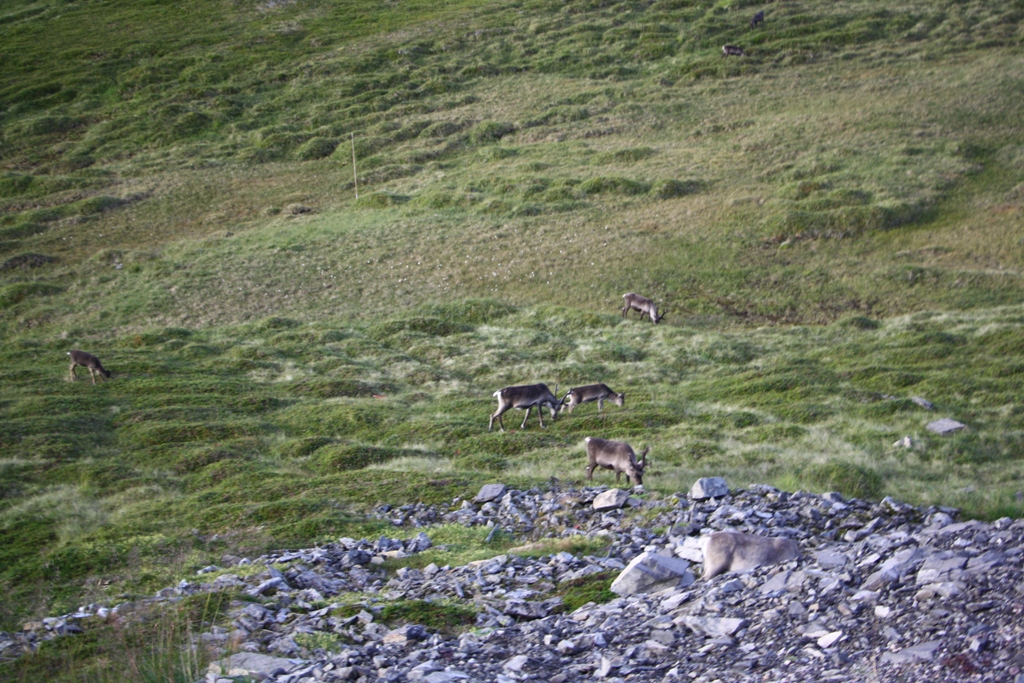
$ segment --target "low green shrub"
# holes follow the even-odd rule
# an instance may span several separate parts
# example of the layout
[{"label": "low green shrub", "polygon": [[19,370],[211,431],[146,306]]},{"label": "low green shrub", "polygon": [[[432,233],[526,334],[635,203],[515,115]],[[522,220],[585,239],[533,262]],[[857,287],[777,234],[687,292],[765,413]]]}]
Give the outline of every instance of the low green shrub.
[{"label": "low green shrub", "polygon": [[470,133],[470,141],[476,145],[492,144],[511,133],[515,130],[515,126],[509,123],[490,121],[485,121],[474,126]]},{"label": "low green shrub", "polygon": [[381,464],[400,457],[423,456],[423,452],[406,449],[342,443],[336,443],[325,445],[316,450],[310,461],[310,465],[320,473],[327,474],[364,468],[372,464]]}]

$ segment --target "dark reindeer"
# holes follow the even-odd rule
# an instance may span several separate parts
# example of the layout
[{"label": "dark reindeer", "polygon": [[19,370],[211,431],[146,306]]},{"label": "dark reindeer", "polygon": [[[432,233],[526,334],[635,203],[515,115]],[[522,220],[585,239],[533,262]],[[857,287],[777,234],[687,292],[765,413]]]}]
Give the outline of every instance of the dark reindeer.
[{"label": "dark reindeer", "polygon": [[753,17],[750,22],[750,29],[752,30],[758,26],[764,24],[764,11],[762,10],[756,13]]},{"label": "dark reindeer", "polygon": [[597,467],[614,470],[616,474],[616,482],[620,481],[620,475],[626,473],[627,479],[638,485],[642,484],[643,471],[647,464],[646,457],[650,450],[649,446],[642,451],[639,463],[632,447],[628,443],[597,438],[587,437],[585,441],[588,458],[587,473],[588,480],[592,480],[593,471]]},{"label": "dark reindeer", "polygon": [[492,430],[494,420],[498,419],[501,430],[505,432],[502,419],[502,414],[512,408],[523,409],[527,411],[520,429],[525,428],[531,409],[536,406],[540,427],[544,428],[541,409],[545,405],[549,406],[552,419],[556,418],[562,404],[544,383],[531,385],[508,386],[491,394],[498,398],[498,408],[490,417],[488,431]]},{"label": "dark reindeer", "polygon": [[597,401],[599,413],[603,411],[603,402],[607,400],[619,406],[624,406],[624,393],[616,393],[606,385],[601,383],[587,385],[570,389],[562,399],[563,409],[568,408],[570,415],[576,406],[582,403]]},{"label": "dark reindeer", "polygon": [[622,309],[622,317],[625,318],[627,313],[631,310],[639,311],[641,321],[645,314],[656,324],[666,316],[667,312],[659,316],[656,305],[652,300],[637,294],[631,292],[623,295],[624,301],[624,306]]},{"label": "dark reindeer", "polygon": [[722,48],[723,56],[747,56],[743,49],[737,46],[731,45],[724,45]]},{"label": "dark reindeer", "polygon": [[70,381],[76,381],[76,376],[75,371],[76,367],[80,365],[88,369],[92,378],[92,383],[96,385],[96,373],[99,373],[102,377],[110,379],[112,373],[104,368],[101,362],[96,356],[80,350],[72,350],[67,353],[71,360],[69,371]]}]

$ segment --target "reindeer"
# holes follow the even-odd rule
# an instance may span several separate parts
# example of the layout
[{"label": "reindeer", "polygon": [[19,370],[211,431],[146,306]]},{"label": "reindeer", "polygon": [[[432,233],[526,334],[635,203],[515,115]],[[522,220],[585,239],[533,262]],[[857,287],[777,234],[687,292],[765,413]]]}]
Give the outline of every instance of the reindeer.
[{"label": "reindeer", "polygon": [[722,49],[723,56],[747,56],[743,49],[737,46],[731,45],[724,45]]},{"label": "reindeer", "polygon": [[728,572],[748,572],[760,567],[789,561],[801,557],[800,548],[796,541],[786,538],[773,538],[735,532],[715,532],[703,538],[701,544],[704,557],[704,572],[701,580],[707,581],[720,574]]},{"label": "reindeer", "polygon": [[588,458],[587,473],[587,478],[591,480],[595,468],[599,466],[606,469],[613,469],[616,473],[616,482],[620,481],[620,474],[625,473],[628,479],[637,485],[641,485],[643,473],[647,463],[646,458],[650,450],[649,445],[641,452],[641,459],[638,463],[634,449],[627,443],[597,438],[587,437],[585,441]]},{"label": "reindeer", "polygon": [[752,30],[758,26],[764,24],[764,11],[760,9],[753,17],[750,22],[750,29]]},{"label": "reindeer", "polygon": [[665,317],[667,311],[659,316],[656,305],[652,300],[637,294],[631,292],[623,295],[624,301],[624,306],[622,309],[622,316],[624,319],[630,310],[634,310],[639,311],[641,321],[645,314],[656,324]]},{"label": "reindeer", "polygon": [[536,384],[532,385],[508,386],[491,394],[498,398],[498,408],[490,417],[488,431],[492,430],[494,419],[498,419],[501,430],[505,432],[501,415],[512,408],[523,409],[527,411],[520,429],[525,428],[531,409],[537,406],[537,413],[541,428],[544,428],[542,416],[542,406],[548,405],[553,420],[555,419],[562,404],[545,384]]},{"label": "reindeer", "polygon": [[575,407],[582,403],[597,401],[599,412],[603,411],[603,401],[608,400],[619,406],[624,406],[624,393],[616,393],[606,385],[598,383],[570,389],[562,400],[564,410],[567,406],[570,415]]},{"label": "reindeer", "polygon": [[111,378],[111,372],[104,368],[101,362],[96,356],[80,350],[72,350],[67,353],[71,360],[69,371],[71,382],[76,380],[75,368],[80,365],[88,369],[92,378],[92,383],[96,385],[96,372],[105,378]]}]

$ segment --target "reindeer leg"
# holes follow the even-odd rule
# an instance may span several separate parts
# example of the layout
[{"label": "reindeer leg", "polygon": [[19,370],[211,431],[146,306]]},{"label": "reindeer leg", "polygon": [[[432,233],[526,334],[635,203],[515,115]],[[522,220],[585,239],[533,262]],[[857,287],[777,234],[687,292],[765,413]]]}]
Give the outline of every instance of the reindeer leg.
[{"label": "reindeer leg", "polygon": [[75,370],[77,363],[72,362],[69,369],[69,381],[75,381],[76,379]]},{"label": "reindeer leg", "polygon": [[96,376],[95,371],[92,367],[88,367],[91,377],[93,386],[94,385],[96,384]]},{"label": "reindeer leg", "polygon": [[493,426],[493,422],[497,417],[502,432],[505,431],[503,426],[502,415],[509,407],[505,407],[503,410],[500,406],[499,409],[494,413],[490,415],[490,418],[488,430],[490,432]]},{"label": "reindeer leg", "polygon": [[598,403],[599,413],[603,411],[603,399],[598,399]]},{"label": "reindeer leg", "polygon": [[537,405],[537,413],[540,425],[541,428],[545,428],[542,415],[543,411],[543,405]]},{"label": "reindeer leg", "polygon": [[528,406],[527,409],[526,414],[523,421],[521,425],[521,429],[524,429],[531,411],[532,410],[532,406]]}]

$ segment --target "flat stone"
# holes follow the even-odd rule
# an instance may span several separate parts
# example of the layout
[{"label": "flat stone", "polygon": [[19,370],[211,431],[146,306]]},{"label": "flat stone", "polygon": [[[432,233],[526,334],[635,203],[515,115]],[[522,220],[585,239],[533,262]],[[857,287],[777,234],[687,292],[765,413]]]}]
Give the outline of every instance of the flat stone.
[{"label": "flat stone", "polygon": [[684,587],[693,583],[695,579],[689,569],[689,562],[679,559],[665,557],[656,553],[646,551],[634,558],[611,584],[611,591],[621,596],[633,595],[639,593],[652,593],[669,588]]},{"label": "flat stone", "polygon": [[506,671],[519,672],[523,670],[530,662],[530,657],[527,655],[517,655],[504,662],[503,667]]},{"label": "flat stone", "polygon": [[501,498],[505,495],[507,488],[504,484],[488,484],[483,486],[473,500],[477,503],[484,503],[496,500]]},{"label": "flat stone", "polygon": [[697,563],[702,563],[703,559],[702,538],[691,536],[687,536],[682,543],[676,546],[674,550],[674,554],[682,559]]},{"label": "flat stone", "polygon": [[932,410],[934,406],[931,402],[921,397],[917,396],[911,397],[911,401],[915,404],[927,410]]},{"label": "flat stone", "polygon": [[916,577],[916,584],[923,585],[957,579],[967,562],[967,557],[951,551],[942,551],[927,558],[919,570]]},{"label": "flat stone", "polygon": [[837,642],[843,635],[843,631],[840,630],[827,633],[827,634],[818,638],[816,642],[821,649],[827,649]]},{"label": "flat stone", "polygon": [[209,673],[231,677],[248,676],[260,679],[266,678],[290,671],[303,661],[281,658],[258,653],[244,652],[233,655],[228,658],[211,663],[208,668]]},{"label": "flat stone", "polygon": [[815,559],[820,566],[827,568],[842,567],[848,562],[848,557],[842,553],[830,550],[822,550],[814,553]]},{"label": "flat stone", "polygon": [[886,652],[880,657],[879,661],[884,664],[903,664],[918,661],[931,661],[934,657],[936,651],[941,645],[941,641],[929,641],[920,644],[905,648],[897,652]]},{"label": "flat stone", "polygon": [[966,425],[950,418],[943,418],[926,425],[926,429],[934,433],[942,435],[950,434],[964,429]]},{"label": "flat stone", "polygon": [[595,511],[602,511],[618,509],[624,506],[629,498],[629,493],[621,489],[613,488],[598,495],[594,500],[592,506]]},{"label": "flat stone", "polygon": [[924,587],[913,596],[921,600],[928,600],[932,598],[950,598],[964,592],[964,586],[953,581],[947,581],[934,584],[930,584]]},{"label": "flat stone", "polygon": [[723,497],[729,493],[729,489],[726,480],[720,477],[699,478],[692,486],[688,494],[691,499],[696,500],[706,500],[704,499]]},{"label": "flat stone", "polygon": [[453,683],[459,681],[467,680],[471,678],[468,674],[458,671],[438,671],[430,673],[422,679],[426,683]]},{"label": "flat stone", "polygon": [[518,619],[525,620],[541,619],[548,616],[549,610],[543,602],[534,602],[522,600],[512,599],[506,601],[503,612],[508,615]]},{"label": "flat stone", "polygon": [[746,625],[747,621],[741,618],[719,617],[710,617],[683,615],[680,622],[696,634],[713,637],[731,636]]},{"label": "flat stone", "polygon": [[424,640],[428,635],[425,628],[421,625],[407,624],[384,635],[383,640],[384,644],[393,644],[404,645],[412,641]]}]

